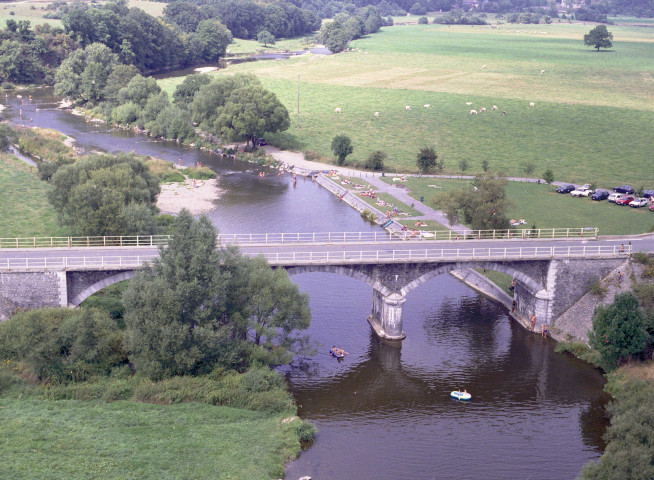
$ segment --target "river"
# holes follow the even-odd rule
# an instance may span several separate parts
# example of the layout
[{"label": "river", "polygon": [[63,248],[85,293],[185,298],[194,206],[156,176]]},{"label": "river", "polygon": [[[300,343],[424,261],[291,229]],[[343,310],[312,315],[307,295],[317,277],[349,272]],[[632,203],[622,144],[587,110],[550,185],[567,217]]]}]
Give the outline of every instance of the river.
[{"label": "river", "polygon": [[[548,480],[574,478],[586,462],[599,456],[605,448],[601,438],[606,428],[602,375],[584,363],[553,352],[554,342],[528,333],[510,320],[505,309],[447,275],[438,276],[410,293],[404,308],[404,328],[407,334],[401,349],[382,344],[373,336],[366,321],[372,302],[372,288],[354,279],[324,272],[291,277],[310,298],[313,319],[308,333],[315,346],[316,355],[296,359],[285,372],[301,416],[313,422],[318,428],[318,439],[287,467],[287,478],[294,480],[306,474],[315,479],[445,479],[454,476],[463,478]],[[209,216],[221,232],[369,231],[374,228],[361,220],[359,214],[312,182],[300,178],[294,187],[288,177],[258,177],[251,165],[184,148],[169,142],[157,142],[129,131],[117,131],[56,109],[57,100],[48,90],[32,91],[33,98],[22,105],[23,123],[56,129],[77,139],[78,145],[88,150],[131,151],[192,165],[199,161],[217,170],[224,193]],[[465,387],[474,397],[468,404],[449,399],[450,390]],[[20,124],[18,100],[14,97],[2,115]],[[350,352],[342,362],[328,356],[332,343]]]}]

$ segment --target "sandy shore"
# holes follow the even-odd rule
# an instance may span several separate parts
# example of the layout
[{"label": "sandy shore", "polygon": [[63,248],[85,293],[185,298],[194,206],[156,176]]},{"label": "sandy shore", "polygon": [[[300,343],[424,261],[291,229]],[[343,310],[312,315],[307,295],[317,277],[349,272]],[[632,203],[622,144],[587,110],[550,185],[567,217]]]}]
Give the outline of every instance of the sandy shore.
[{"label": "sandy shore", "polygon": [[196,181],[196,187],[193,187],[193,181],[188,179],[183,183],[165,184],[161,185],[161,192],[157,199],[156,205],[160,209],[161,213],[168,214],[176,214],[186,207],[193,215],[197,215],[209,212],[215,209],[214,201],[220,198],[222,191],[218,186],[218,179],[213,179],[201,181]]}]

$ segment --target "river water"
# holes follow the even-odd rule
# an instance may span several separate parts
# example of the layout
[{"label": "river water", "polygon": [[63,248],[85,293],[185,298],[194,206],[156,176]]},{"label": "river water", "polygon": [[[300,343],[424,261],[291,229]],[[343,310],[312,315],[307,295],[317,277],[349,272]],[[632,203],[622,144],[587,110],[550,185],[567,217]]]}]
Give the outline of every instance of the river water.
[{"label": "river water", "polygon": [[[377,341],[365,320],[372,307],[372,288],[352,278],[326,273],[312,273],[291,277],[310,298],[313,320],[308,332],[315,346],[316,355],[297,359],[285,372],[302,416],[318,427],[318,439],[287,467],[287,479],[308,475],[315,479],[429,479],[464,478],[545,480],[574,478],[586,462],[599,456],[604,447],[601,437],[605,430],[603,378],[597,371],[574,359],[553,352],[553,342],[528,333],[509,320],[506,310],[446,274],[435,278],[409,293],[404,309],[404,329],[408,335],[399,349]],[[112,130],[56,109],[57,99],[47,90],[32,92],[33,98],[21,106],[15,96],[2,114],[14,122],[27,124],[53,128],[73,137],[87,150],[133,151],[191,165],[200,160],[219,172],[223,193],[210,217],[221,232],[369,231],[374,228],[362,221],[359,214],[310,181],[300,179],[294,187],[288,177],[259,177],[250,165],[179,147],[176,143],[157,142],[132,132]],[[464,387],[474,398],[466,404],[450,400],[449,391]],[[350,352],[342,362],[328,356],[332,343]]]}]

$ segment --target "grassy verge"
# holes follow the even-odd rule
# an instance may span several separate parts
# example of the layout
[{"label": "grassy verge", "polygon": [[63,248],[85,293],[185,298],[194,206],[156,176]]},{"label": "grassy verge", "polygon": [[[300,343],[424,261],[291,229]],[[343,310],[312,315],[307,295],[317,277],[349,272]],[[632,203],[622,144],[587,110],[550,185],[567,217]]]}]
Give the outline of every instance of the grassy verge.
[{"label": "grassy verge", "polygon": [[475,269],[507,293],[508,295],[513,296],[513,292],[510,291],[509,288],[512,282],[512,276],[501,272],[491,270]]},{"label": "grassy verge", "polygon": [[283,476],[283,460],[298,453],[296,435],[291,426],[282,424],[280,415],[192,403],[162,406],[121,401],[107,404],[72,400],[52,402],[34,399],[0,398],[0,422],[2,426],[3,448],[2,472],[8,478],[86,479],[91,471],[94,478],[116,479],[131,478],[151,479],[172,478],[263,479],[277,478]]},{"label": "grassy verge", "polygon": [[[649,232],[654,225],[654,214],[646,208],[634,208],[618,206],[607,201],[595,202],[586,197],[578,198],[555,193],[553,187],[547,185],[522,182],[509,182],[505,192],[512,204],[507,213],[508,217],[518,219],[523,218],[527,221],[526,228],[530,228],[534,224],[539,228],[588,227],[599,227],[600,234],[611,235],[628,233],[633,234]],[[411,191],[410,195],[418,200],[423,195],[426,203],[435,200],[438,207],[438,195],[453,190],[471,186],[471,180],[409,177],[406,183]],[[429,187],[433,185],[440,188]]]},{"label": "grassy verge", "polygon": [[39,180],[36,169],[10,155],[0,154],[0,193],[0,206],[2,210],[0,217],[0,236],[5,238],[35,236],[65,236],[69,233],[57,224],[56,213],[47,200],[48,185]]}]

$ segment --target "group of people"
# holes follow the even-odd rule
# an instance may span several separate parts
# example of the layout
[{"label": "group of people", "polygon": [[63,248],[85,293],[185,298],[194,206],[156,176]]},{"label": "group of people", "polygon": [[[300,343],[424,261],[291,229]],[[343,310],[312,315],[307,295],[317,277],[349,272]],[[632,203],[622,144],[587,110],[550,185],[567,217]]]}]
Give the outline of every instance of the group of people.
[{"label": "group of people", "polygon": [[527,223],[525,219],[523,218],[522,218],[518,220],[514,219],[510,219],[509,223],[513,226],[520,225],[524,225]]}]

